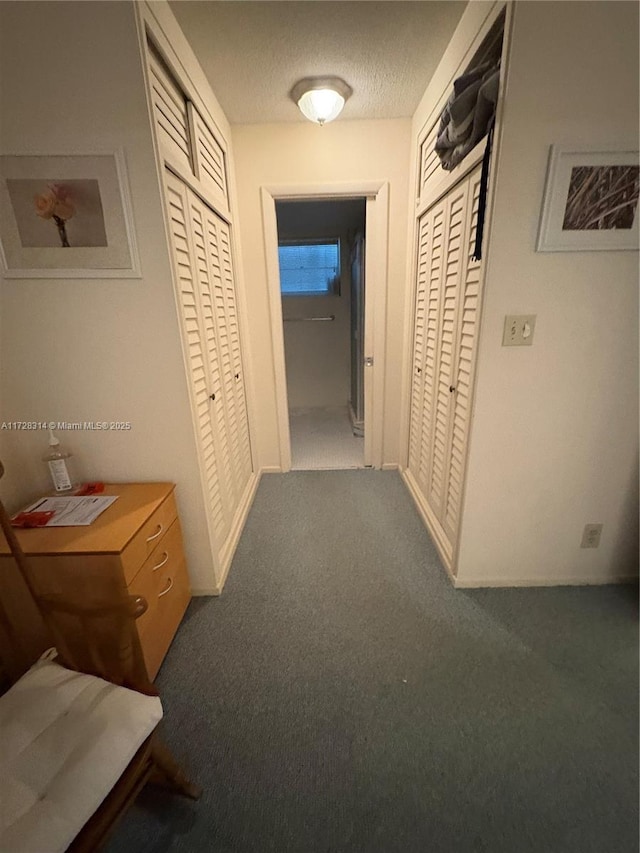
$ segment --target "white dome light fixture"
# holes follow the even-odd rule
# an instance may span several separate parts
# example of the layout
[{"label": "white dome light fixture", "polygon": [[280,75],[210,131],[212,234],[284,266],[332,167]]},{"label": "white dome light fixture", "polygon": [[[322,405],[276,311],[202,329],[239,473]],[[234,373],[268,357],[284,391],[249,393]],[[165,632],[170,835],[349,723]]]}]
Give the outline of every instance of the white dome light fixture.
[{"label": "white dome light fixture", "polygon": [[321,126],[335,119],[340,113],[346,101],[351,95],[353,91],[349,85],[339,77],[324,77],[304,78],[296,83],[290,92],[290,96],[297,105],[305,117]]}]

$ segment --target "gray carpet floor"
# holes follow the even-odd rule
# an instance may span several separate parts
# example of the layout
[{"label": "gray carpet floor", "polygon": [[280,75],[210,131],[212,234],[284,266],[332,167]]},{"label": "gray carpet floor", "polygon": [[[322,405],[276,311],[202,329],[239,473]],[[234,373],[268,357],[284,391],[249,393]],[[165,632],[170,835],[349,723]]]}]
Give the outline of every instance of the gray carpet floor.
[{"label": "gray carpet floor", "polygon": [[211,851],[215,853],[578,853],[635,853],[638,849],[638,668],[637,589],[626,587],[454,591],[398,474],[360,470],[263,476],[222,597],[194,600],[157,679],[165,709],[164,738],[205,791],[197,804],[147,788],[120,824],[108,846],[109,853],[158,853],[162,851]]}]

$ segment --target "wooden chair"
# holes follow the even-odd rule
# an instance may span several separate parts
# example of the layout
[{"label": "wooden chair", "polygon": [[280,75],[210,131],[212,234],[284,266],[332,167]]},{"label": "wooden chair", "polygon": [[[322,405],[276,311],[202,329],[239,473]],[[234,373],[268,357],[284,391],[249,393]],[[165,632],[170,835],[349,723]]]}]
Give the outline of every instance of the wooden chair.
[{"label": "wooden chair", "polygon": [[[114,825],[147,782],[155,783],[193,799],[199,798],[201,790],[189,781],[158,737],[154,721],[163,715],[156,689],[148,678],[134,622],[146,609],[147,605],[144,599],[117,593],[110,601],[75,601],[57,596],[39,594],[30,575],[28,563],[9,520],[6,510],[0,500],[0,524],[21,574],[58,649],[55,663],[42,660],[16,681],[7,693],[0,698],[0,711],[20,707],[27,718],[32,714],[37,717],[39,710],[22,705],[25,696],[38,696],[41,706],[46,705],[48,685],[38,694],[38,685],[43,678],[66,684],[64,689],[86,689],[117,700],[122,708],[138,709],[153,728],[136,750],[131,760],[123,764],[121,774],[113,787],[66,848],[74,853],[93,853],[102,847]],[[0,600],[0,625],[6,641],[21,644]],[[0,735],[4,757],[11,756],[23,747],[5,743],[14,728],[5,721]],[[21,841],[19,820],[9,831],[11,849]],[[105,726],[103,718],[95,722],[96,731],[104,737]],[[91,754],[91,744],[79,744],[76,752]],[[59,812],[73,811],[73,803],[64,802]],[[21,722],[14,730],[22,737],[24,726]],[[93,720],[80,719],[85,726],[93,726]],[[124,751],[123,735],[119,733],[117,740]],[[4,667],[6,674],[12,675],[10,663]],[[85,768],[83,772],[98,772],[99,768]],[[86,712],[94,714],[95,700]],[[4,845],[0,834],[0,849],[8,849]],[[0,461],[0,478],[5,471]],[[19,779],[15,786],[19,791],[22,783]],[[82,682],[75,687],[74,677]],[[91,676],[104,680],[97,683]],[[115,690],[103,683],[117,686]],[[73,751],[74,744],[66,744]]]}]

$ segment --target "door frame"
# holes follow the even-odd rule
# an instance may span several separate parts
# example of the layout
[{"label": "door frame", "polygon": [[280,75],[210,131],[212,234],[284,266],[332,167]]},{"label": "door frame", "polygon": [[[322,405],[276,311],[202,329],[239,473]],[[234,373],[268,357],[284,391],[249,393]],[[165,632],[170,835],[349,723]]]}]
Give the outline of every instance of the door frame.
[{"label": "door frame", "polygon": [[358,198],[366,198],[365,247],[365,318],[364,341],[365,357],[373,357],[373,366],[364,368],[365,399],[364,416],[364,462],[366,467],[381,468],[383,464],[383,436],[384,414],[387,290],[388,268],[389,186],[387,181],[354,181],[356,182],[301,185],[274,185],[261,187],[261,200],[275,381],[280,467],[282,472],[291,471],[291,449],[285,359],[283,321],[279,273],[276,201],[287,200],[344,200]]}]

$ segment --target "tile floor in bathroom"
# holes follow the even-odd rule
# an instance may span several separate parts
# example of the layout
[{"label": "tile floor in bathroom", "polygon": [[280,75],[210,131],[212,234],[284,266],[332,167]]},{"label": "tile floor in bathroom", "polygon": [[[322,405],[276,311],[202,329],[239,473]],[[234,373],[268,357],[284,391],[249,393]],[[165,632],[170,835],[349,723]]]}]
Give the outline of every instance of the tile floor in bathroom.
[{"label": "tile floor in bathroom", "polygon": [[289,412],[292,459],[292,470],[325,470],[359,468],[364,468],[364,438],[354,436],[347,406],[342,407],[293,409]]}]

